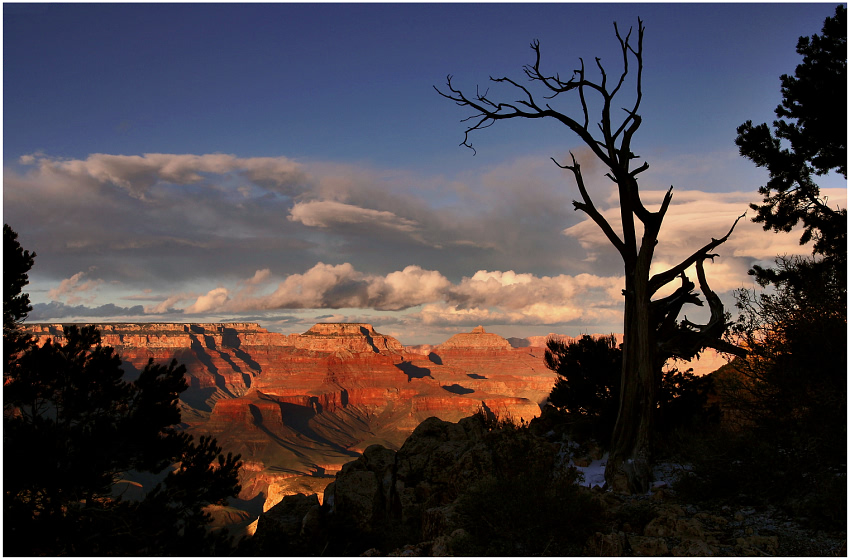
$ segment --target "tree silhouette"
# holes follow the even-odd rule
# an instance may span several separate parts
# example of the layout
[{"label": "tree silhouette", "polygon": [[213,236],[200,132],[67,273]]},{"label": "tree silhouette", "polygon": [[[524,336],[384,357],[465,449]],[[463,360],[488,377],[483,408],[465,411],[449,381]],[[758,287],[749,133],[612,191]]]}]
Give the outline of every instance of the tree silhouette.
[{"label": "tree silhouette", "polygon": [[[620,491],[647,491],[652,478],[651,440],[653,432],[653,413],[661,380],[661,370],[668,357],[691,359],[706,347],[739,354],[738,349],[721,340],[728,326],[722,302],[708,285],[703,263],[717,255],[711,253],[731,235],[737,220],[726,234],[709,242],[674,267],[651,275],[650,269],[661,225],[674,195],[671,186],[657,211],[652,211],[642,203],[637,176],[648,169],[648,162],[632,168],[633,161],[639,157],[632,152],[632,141],[642,122],[638,112],[642,98],[643,41],[644,29],[642,21],[638,20],[636,43],[631,28],[624,38],[613,24],[622,55],[622,70],[618,76],[610,77],[598,58],[594,61],[600,77],[595,81],[589,78],[583,59],[568,80],[542,71],[540,43],[536,40],[530,45],[535,54],[535,62],[523,68],[531,84],[527,87],[508,77],[490,78],[496,84],[510,86],[520,97],[514,101],[495,100],[487,90],[469,97],[452,85],[452,75],[447,78],[447,93],[435,88],[444,97],[473,110],[461,144],[471,148],[470,134],[506,119],[550,119],[561,123],[577,136],[608,169],[607,177],[618,186],[622,238],[595,206],[578,162],[572,152],[570,164],[555,164],[573,174],[581,199],[573,202],[575,209],[583,211],[596,223],[622,258],[625,275],[625,290],[623,362],[619,412],[612,439],[612,449],[605,474],[608,485]],[[691,267],[695,268],[699,288],[711,311],[709,322],[702,325],[676,319],[685,304],[703,305],[695,290],[697,286],[685,274]],[[621,92],[632,72],[634,76],[634,101],[617,117],[613,110],[615,97]],[[578,96],[581,109],[579,116],[571,117],[553,108],[551,103],[564,94]],[[678,279],[681,284],[671,295],[651,300],[661,289]],[[599,114],[595,129],[591,126],[591,103],[588,98],[598,98]],[[643,227],[642,237],[638,238],[638,223]],[[531,88],[539,88],[543,93],[534,94]]]},{"label": "tree silhouette", "polygon": [[23,288],[28,282],[28,273],[33,265],[35,254],[23,249],[17,239],[18,235],[12,230],[8,224],[4,224],[3,231],[4,244],[3,255],[3,269],[4,289],[3,294],[4,380],[7,372],[6,366],[12,365],[14,361],[13,357],[20,353],[29,343],[30,337],[23,331],[19,327],[32,309],[28,293],[22,293]]},{"label": "tree silhouette", "polygon": [[[622,362],[623,353],[614,335],[594,336],[583,335],[579,340],[566,342],[553,338],[547,341],[545,360],[547,367],[558,374],[558,378],[549,395],[549,403],[556,407],[590,419],[591,434],[606,448],[617,416],[621,384]],[[705,409],[708,391],[712,388],[712,380],[710,376],[697,377],[689,370],[681,372],[676,368],[665,369],[657,395],[658,400],[655,408],[659,431],[669,431],[701,417],[708,417],[712,414]]]},{"label": "tree silhouette", "polygon": [[[847,353],[846,209],[828,204],[812,176],[836,171],[846,177],[846,7],[841,5],[824,21],[822,36],[800,37],[796,50],[804,57],[793,77],[781,76],[783,103],[776,108],[775,134],[764,124],[753,126],[751,120],[739,127],[736,141],[743,156],[769,171],[769,181],[758,190],[764,197],[762,205],[751,205],[758,212],[753,221],[764,223],[764,230],[791,231],[802,222],[801,243],[814,240],[812,257],[777,257],[775,268],[755,268],[751,272],[762,286],[772,288],[762,293],[740,289],[735,296],[741,312],[732,333],[748,351],[746,358],[732,361],[720,386],[726,400],[743,416],[769,451],[765,463],[776,465],[769,477],[798,503],[804,504],[805,515],[823,518],[823,510],[831,510],[824,521],[846,525],[846,476],[834,476],[846,471]],[[823,507],[824,501],[832,502],[831,507]]]},{"label": "tree silhouette", "polygon": [[[17,351],[7,355],[4,364],[4,553],[11,555],[195,555],[225,550],[226,544],[220,536],[207,537],[205,505],[221,503],[238,493],[239,456],[223,456],[214,439],[202,437],[198,443],[176,427],[180,422],[178,395],[187,388],[184,367],[173,360],[168,366],[148,363],[134,383],[124,382],[120,359],[112,348],[101,345],[100,333],[93,327],[66,326],[64,344],[51,340],[40,346],[22,334],[20,322],[29,307],[28,295],[22,293],[34,255],[20,249],[15,232],[4,225],[4,249],[15,249],[4,254],[4,346],[18,343]],[[125,500],[115,495],[117,482],[128,473],[145,473],[163,479],[138,500]]]},{"label": "tree silhouette", "polygon": [[558,378],[549,396],[550,405],[587,415],[600,415],[610,412],[611,401],[615,401],[612,416],[616,416],[616,402],[619,392],[619,379],[622,368],[622,353],[614,335],[595,337],[585,335],[576,341],[565,342],[554,338],[548,340],[545,355],[545,362],[548,368],[558,374]]},{"label": "tree silhouette", "polygon": [[[846,65],[847,61],[847,37],[846,6],[838,5],[833,17],[826,18],[820,35],[799,38],[796,50],[804,59],[796,68],[794,76],[781,75],[782,103],[774,109],[778,119],[773,122],[774,133],[765,123],[754,126],[751,120],[738,127],[736,142],[742,155],[769,172],[769,181],[758,190],[764,197],[761,205],[750,204],[757,212],[754,221],[762,224],[765,230],[790,231],[801,221],[803,225],[801,244],[814,240],[813,251],[828,258],[838,258],[846,262],[846,209],[835,208],[823,197],[814,178],[834,171],[846,177],[847,103]],[[756,266],[756,276],[768,282],[771,275]]]}]

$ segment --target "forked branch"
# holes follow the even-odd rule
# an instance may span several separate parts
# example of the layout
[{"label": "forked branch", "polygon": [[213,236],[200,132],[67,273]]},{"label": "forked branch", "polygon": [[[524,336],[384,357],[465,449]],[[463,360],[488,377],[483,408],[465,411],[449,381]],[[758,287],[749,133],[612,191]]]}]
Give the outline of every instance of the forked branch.
[{"label": "forked branch", "polygon": [[572,165],[563,165],[559,163],[552,157],[552,161],[559,167],[566,170],[570,170],[573,174],[582,198],[583,202],[573,201],[574,209],[584,211],[602,230],[608,239],[621,255],[625,257],[625,245],[607,221],[596,208],[584,183],[579,164],[571,151]]},{"label": "forked branch", "polygon": [[669,283],[691,266],[710,257],[710,252],[723,243],[730,237],[737,224],[746,214],[741,214],[735,221],[728,232],[724,236],[719,239],[712,238],[710,242],[695,252],[676,266],[655,275],[651,277],[649,281],[650,295],[654,294],[662,287]]},{"label": "forked branch", "polygon": [[[690,360],[706,348],[713,348],[721,352],[742,356],[747,355],[744,350],[721,339],[729,325],[723,305],[719,297],[709,288],[704,269],[705,259],[712,259],[717,255],[705,254],[695,264],[700,289],[709,305],[710,317],[706,324],[695,324],[686,318],[678,324],[675,324],[675,315],[660,316],[661,323],[658,332],[657,345],[661,355],[665,357],[674,357],[684,360]],[[678,294],[685,286],[686,280],[692,290],[694,286],[682,272],[683,287],[671,296],[652,303],[653,307]],[[678,309],[664,309],[664,311],[679,313],[681,305]],[[702,306],[701,300],[687,302]],[[696,299],[695,294],[688,294]],[[677,302],[684,298],[679,297]]]},{"label": "forked branch", "polygon": [[[541,65],[540,43],[536,40],[530,44],[535,54],[535,62],[522,68],[530,82],[540,82],[551,94],[541,96],[545,100],[553,99],[563,93],[577,90],[582,108],[581,122],[554,109],[547,103],[542,104],[537,101],[529,88],[507,77],[489,79],[495,83],[507,83],[523,95],[520,99],[512,101],[495,101],[489,95],[489,89],[482,94],[477,89],[475,97],[468,97],[452,84],[452,75],[447,76],[447,91],[434,87],[440,95],[453,101],[458,105],[472,108],[476,113],[463,120],[472,124],[465,129],[463,141],[459,144],[476,151],[470,142],[470,133],[492,126],[496,121],[515,118],[552,118],[567,126],[611,169],[619,168],[624,174],[629,175],[629,162],[636,157],[629,149],[631,138],[640,125],[641,120],[637,112],[641,102],[642,42],[644,29],[642,21],[638,20],[638,44],[635,48],[630,42],[632,30],[623,38],[614,24],[623,57],[624,65],[618,81],[612,91],[607,90],[607,75],[600,61],[596,58],[596,63],[602,78],[598,83],[586,78],[584,61],[580,59],[581,65],[568,80],[564,81],[558,74],[550,75],[544,74]],[[626,110],[626,116],[612,134],[611,107],[614,97],[620,90],[630,72],[629,57],[634,56],[638,64],[635,102],[631,110]],[[593,92],[601,97],[602,107],[599,123],[601,137],[596,138],[590,127],[588,92]],[[632,177],[646,169],[645,164],[633,173]],[[619,137],[621,142],[620,147],[615,144]]]}]

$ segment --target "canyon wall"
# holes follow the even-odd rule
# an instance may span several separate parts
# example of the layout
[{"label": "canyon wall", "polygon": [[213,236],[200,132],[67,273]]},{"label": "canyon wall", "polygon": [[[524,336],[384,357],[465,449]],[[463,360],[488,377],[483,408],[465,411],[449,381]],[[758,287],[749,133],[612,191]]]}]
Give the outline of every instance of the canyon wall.
[{"label": "canyon wall", "polygon": [[[214,435],[226,452],[240,453],[248,468],[243,468],[243,500],[254,500],[262,492],[267,508],[272,497],[323,486],[340,467],[375,442],[396,450],[417,425],[430,416],[453,422],[483,409],[504,417],[527,420],[537,415],[556,378],[544,365],[542,348],[513,348],[507,340],[480,328],[456,335],[425,354],[410,352],[394,337],[382,335],[365,323],[317,324],[304,333],[287,335],[269,332],[256,323],[118,323],[95,325],[101,332],[102,344],[114,347],[121,356],[127,379],[134,379],[150,358],[161,363],[176,359],[185,366],[189,389],[181,395],[182,420],[189,433]],[[27,327],[41,345],[49,338],[63,339],[65,324],[34,324]]]},{"label": "canyon wall", "polygon": [[[185,366],[189,388],[180,398],[183,426],[190,434],[213,434],[226,452],[240,453],[245,464],[242,470],[242,497],[246,509],[270,508],[286,494],[320,492],[338,470],[374,443],[396,450],[422,421],[433,416],[453,423],[481,409],[519,422],[537,416],[557,377],[544,365],[545,342],[551,337],[574,340],[560,335],[507,339],[478,327],[467,333],[458,333],[439,345],[405,347],[395,338],[378,333],[367,323],[320,323],[301,334],[272,333],[255,323],[112,323],[97,325],[104,345],[113,346],[121,357],[127,380],[134,379],[151,358],[162,364],[174,359]],[[40,345],[50,338],[63,339],[65,324],[35,324],[26,326]],[[710,372],[726,362],[715,354],[705,354],[702,360],[679,365],[680,369],[694,366],[698,373]]]}]

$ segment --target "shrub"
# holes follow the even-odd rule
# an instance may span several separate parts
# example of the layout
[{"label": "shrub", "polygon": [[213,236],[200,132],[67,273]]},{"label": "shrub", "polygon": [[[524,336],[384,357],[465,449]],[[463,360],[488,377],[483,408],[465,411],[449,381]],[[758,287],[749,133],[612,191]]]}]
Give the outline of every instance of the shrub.
[{"label": "shrub", "polygon": [[[581,432],[590,436],[607,446],[617,417],[622,371],[622,353],[614,335],[595,337],[584,335],[579,340],[566,343],[553,338],[548,341],[545,356],[547,367],[559,375],[549,397],[549,402],[559,409],[568,411],[576,417],[589,419],[588,426],[578,420],[575,427]],[[673,368],[662,372],[658,398],[658,416],[656,425],[661,432],[668,433],[680,427],[689,425],[699,419],[710,419],[717,414],[706,408],[707,396],[714,385],[710,376],[696,377],[691,370],[681,371]]]},{"label": "shrub", "polygon": [[603,509],[589,491],[575,484],[577,473],[556,478],[548,471],[536,469],[528,472],[507,477],[490,477],[479,482],[458,498],[456,510],[468,537],[453,542],[454,554],[459,555],[486,556],[579,556],[587,538],[602,527]]}]

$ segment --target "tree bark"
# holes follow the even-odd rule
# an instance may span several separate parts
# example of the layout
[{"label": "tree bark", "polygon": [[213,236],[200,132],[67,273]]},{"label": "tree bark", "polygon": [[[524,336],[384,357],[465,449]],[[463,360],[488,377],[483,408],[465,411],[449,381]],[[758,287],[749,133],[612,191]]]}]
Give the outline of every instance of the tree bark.
[{"label": "tree bark", "polygon": [[619,410],[611,442],[611,449],[605,473],[606,482],[613,491],[623,493],[642,493],[647,491],[652,481],[651,441],[653,430],[655,404],[657,400],[657,380],[660,370],[656,371],[657,358],[655,350],[654,329],[651,323],[648,264],[641,258],[632,271],[626,270],[626,287],[625,292],[623,358]]}]

